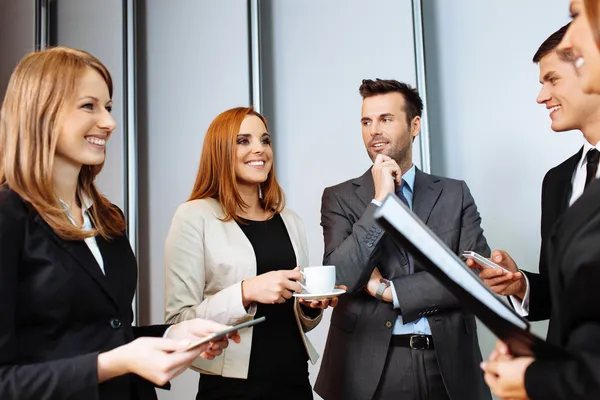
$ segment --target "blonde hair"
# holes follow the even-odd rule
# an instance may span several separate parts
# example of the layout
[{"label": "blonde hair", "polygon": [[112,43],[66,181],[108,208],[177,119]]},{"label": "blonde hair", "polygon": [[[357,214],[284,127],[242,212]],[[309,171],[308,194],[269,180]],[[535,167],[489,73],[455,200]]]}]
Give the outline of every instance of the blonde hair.
[{"label": "blonde hair", "polygon": [[55,194],[53,183],[53,169],[56,146],[61,127],[61,118],[65,111],[65,105],[74,98],[78,80],[89,67],[100,74],[106,83],[111,97],[113,90],[112,79],[107,69],[98,59],[86,52],[64,47],[56,47],[26,55],[16,67],[10,79],[0,114],[0,186],[7,186],[32,205],[40,215],[60,237],[70,240],[77,240],[99,234],[105,238],[125,232],[125,222],[119,210],[100,194],[94,183],[94,179],[102,169],[103,165],[83,165],[78,180],[78,193],[91,199],[94,205],[88,210],[96,230],[86,232],[71,223]]}]

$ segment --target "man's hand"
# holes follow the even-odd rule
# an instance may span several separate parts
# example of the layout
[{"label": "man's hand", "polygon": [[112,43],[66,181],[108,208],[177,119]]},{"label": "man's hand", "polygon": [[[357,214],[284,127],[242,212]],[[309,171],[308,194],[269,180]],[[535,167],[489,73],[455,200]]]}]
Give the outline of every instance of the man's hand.
[{"label": "man's hand", "polygon": [[400,185],[402,181],[402,172],[396,161],[386,155],[378,154],[375,159],[372,169],[372,173],[375,189],[375,195],[374,199],[378,201],[383,202],[388,195],[395,192],[396,185]]},{"label": "man's hand", "polygon": [[[379,286],[383,278],[380,272],[377,267],[375,267],[367,284],[365,289],[371,296],[375,297]],[[382,295],[382,301],[393,303],[393,297],[391,287],[387,287],[384,291]]]},{"label": "man's hand", "polygon": [[523,357],[513,358],[509,353],[505,344],[499,341],[487,362],[483,362],[481,367],[485,373],[484,378],[486,382],[494,394],[503,400],[507,399],[516,400],[525,400],[529,399],[525,389],[524,378],[526,369],[535,359],[531,357]]},{"label": "man's hand", "polygon": [[507,296],[513,295],[523,299],[527,288],[525,277],[519,270],[515,262],[509,254],[502,250],[494,250],[492,254],[492,261],[510,271],[508,273],[500,269],[486,268],[481,266],[471,259],[467,259],[466,264],[471,268],[475,270],[479,270],[479,276],[488,287],[494,292],[500,295]]},{"label": "man's hand", "polygon": [[490,355],[488,359],[488,361],[496,361],[502,359],[508,358],[512,358],[512,355],[508,347],[503,341],[499,340],[498,340],[494,349]]}]

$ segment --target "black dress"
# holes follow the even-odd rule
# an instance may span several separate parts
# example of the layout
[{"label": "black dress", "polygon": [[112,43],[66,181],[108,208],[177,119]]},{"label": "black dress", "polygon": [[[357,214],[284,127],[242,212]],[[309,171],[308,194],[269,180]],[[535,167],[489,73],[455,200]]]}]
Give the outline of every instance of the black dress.
[{"label": "black dress", "polygon": [[[216,375],[201,374],[196,400],[226,399],[263,400],[267,399],[312,400],[313,396],[308,377],[308,356],[300,334],[294,313],[294,297],[282,304],[257,304],[256,318],[266,316],[266,321],[254,327],[249,365],[248,379],[228,378]],[[257,275],[277,270],[294,269],[297,265],[295,253],[285,225],[280,215],[276,214],[272,219],[265,221],[244,220],[239,226],[252,244],[257,262]]]}]

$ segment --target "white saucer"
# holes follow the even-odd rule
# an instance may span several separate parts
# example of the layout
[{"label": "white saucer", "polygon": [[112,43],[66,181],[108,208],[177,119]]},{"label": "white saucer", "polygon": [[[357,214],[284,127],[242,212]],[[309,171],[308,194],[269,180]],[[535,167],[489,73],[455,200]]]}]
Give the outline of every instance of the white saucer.
[{"label": "white saucer", "polygon": [[342,289],[335,288],[332,292],[326,293],[317,294],[307,293],[294,293],[293,296],[304,300],[319,300],[330,299],[334,297],[336,297],[345,293],[346,291]]}]

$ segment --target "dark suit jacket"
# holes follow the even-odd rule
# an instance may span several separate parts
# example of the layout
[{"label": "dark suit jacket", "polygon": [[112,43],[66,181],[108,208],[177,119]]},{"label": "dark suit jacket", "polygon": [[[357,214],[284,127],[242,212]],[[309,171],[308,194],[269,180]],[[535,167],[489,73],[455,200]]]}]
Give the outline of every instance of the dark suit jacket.
[{"label": "dark suit jacket", "polygon": [[549,280],[552,303],[551,318],[555,327],[555,333],[548,340],[565,348],[572,354],[572,360],[560,362],[536,361],[526,370],[525,384],[528,395],[533,400],[557,400],[600,399],[600,296],[598,292],[598,282],[600,282],[600,181],[596,180],[583,194],[563,215],[555,224],[548,239],[547,252],[548,267],[547,274]]},{"label": "dark suit jacket", "polygon": [[[528,319],[532,321],[544,320],[550,318],[552,304],[549,287],[547,251],[548,239],[553,226],[569,207],[569,202],[572,192],[571,180],[575,169],[582,156],[583,147],[580,151],[559,165],[548,171],[544,178],[542,186],[541,209],[541,246],[539,268],[539,273],[534,273],[523,271],[527,276],[530,284],[530,302]],[[553,335],[554,326],[550,322],[548,333],[549,338]]]},{"label": "dark suit jacket", "polygon": [[[383,275],[393,281],[399,300],[404,321],[410,322],[426,316],[434,338],[436,355],[446,387],[452,399],[469,400],[491,399],[490,393],[483,380],[479,364],[481,360],[474,316],[461,308],[457,300],[430,274],[422,271],[409,274],[407,261],[399,248],[374,221],[374,213],[377,206],[371,203],[374,196],[374,185],[370,169],[363,176],[326,189],[322,201],[322,221],[325,243],[324,265],[336,265],[337,283],[349,286],[348,293],[340,297],[338,306],[334,309],[325,351],[315,389],[325,400],[367,400],[373,397],[383,372],[394,323],[400,312],[390,303],[380,301],[363,291],[373,270],[377,266]],[[460,254],[465,250],[472,250],[487,256],[490,252],[480,225],[481,218],[465,182],[429,175],[417,170],[413,198],[413,210],[455,253]],[[415,263],[415,272],[420,270],[419,264]]]},{"label": "dark suit jacket", "polygon": [[103,258],[106,276],[102,274],[100,267],[84,241],[66,241],[57,236],[29,203],[24,202],[20,196],[5,187],[0,189],[0,400],[97,399],[155,399],[156,395],[152,384],[134,375],[126,375],[98,384],[97,367],[98,354],[129,342],[138,336],[161,336],[168,326],[132,327],[132,301],[137,281],[137,266],[135,257],[124,234],[109,241],[96,237]]}]

